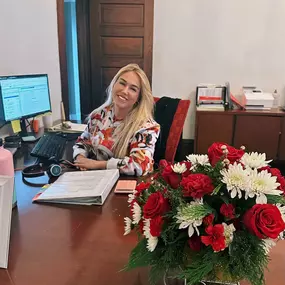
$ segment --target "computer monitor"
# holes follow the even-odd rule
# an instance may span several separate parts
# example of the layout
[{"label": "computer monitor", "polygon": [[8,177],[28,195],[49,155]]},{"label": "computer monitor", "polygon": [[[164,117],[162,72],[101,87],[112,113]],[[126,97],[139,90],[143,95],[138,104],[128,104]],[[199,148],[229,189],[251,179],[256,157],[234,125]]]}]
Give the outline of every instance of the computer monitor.
[{"label": "computer monitor", "polygon": [[21,122],[21,127],[24,134],[26,130],[25,120],[47,112],[51,111],[51,107],[49,89],[48,78],[47,74],[39,74],[35,75],[30,75],[8,76],[0,76],[0,120],[7,122],[19,119]]}]

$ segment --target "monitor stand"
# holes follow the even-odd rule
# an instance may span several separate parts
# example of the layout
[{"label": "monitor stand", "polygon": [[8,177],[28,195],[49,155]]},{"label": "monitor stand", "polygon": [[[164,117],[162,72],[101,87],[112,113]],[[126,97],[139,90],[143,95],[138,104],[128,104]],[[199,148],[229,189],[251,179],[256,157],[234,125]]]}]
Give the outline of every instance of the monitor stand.
[{"label": "monitor stand", "polygon": [[35,142],[41,137],[37,136],[34,132],[28,132],[27,130],[27,126],[26,124],[27,120],[25,119],[20,119],[21,132],[19,134],[20,137],[23,142]]}]

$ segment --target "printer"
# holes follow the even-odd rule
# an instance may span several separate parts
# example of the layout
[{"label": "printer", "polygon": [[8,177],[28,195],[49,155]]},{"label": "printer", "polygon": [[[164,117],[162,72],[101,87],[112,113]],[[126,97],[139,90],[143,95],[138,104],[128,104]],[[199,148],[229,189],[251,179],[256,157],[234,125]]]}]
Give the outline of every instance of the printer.
[{"label": "printer", "polygon": [[261,91],[256,92],[252,91],[248,92],[244,92],[242,96],[242,103],[243,105],[246,110],[270,110],[273,106],[274,97],[273,97],[272,93],[265,93]]}]

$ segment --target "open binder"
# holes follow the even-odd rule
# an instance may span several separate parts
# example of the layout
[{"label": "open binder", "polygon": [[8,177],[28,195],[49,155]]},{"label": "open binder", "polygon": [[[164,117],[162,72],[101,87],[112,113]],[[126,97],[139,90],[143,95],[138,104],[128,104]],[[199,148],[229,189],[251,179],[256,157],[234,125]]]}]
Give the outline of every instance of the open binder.
[{"label": "open binder", "polygon": [[89,205],[103,205],[106,199],[119,177],[119,169],[111,169],[109,170],[79,171],[73,172],[66,172],[61,176],[52,184],[45,189],[45,186],[41,192],[34,197],[33,202],[38,202],[61,203],[66,204]]}]

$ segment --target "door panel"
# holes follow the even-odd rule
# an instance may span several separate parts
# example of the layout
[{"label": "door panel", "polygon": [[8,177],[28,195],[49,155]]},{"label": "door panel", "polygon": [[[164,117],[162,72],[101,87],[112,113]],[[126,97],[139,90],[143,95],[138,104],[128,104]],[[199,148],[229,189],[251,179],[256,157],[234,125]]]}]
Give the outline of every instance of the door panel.
[{"label": "door panel", "polygon": [[238,148],[243,145],[245,146],[247,151],[251,152],[255,152],[266,153],[267,159],[276,159],[278,151],[278,145],[280,133],[281,121],[280,117],[258,116],[237,116],[236,123],[234,142],[234,146]]},{"label": "door panel", "polygon": [[89,0],[90,57],[90,79],[92,85],[91,90],[92,94],[84,95],[89,97],[90,104],[85,104],[85,113],[89,112],[103,103],[105,99],[104,92],[113,77],[120,68],[130,63],[136,63],[145,71],[150,81],[152,76],[152,54],[153,32],[153,5],[154,0]]},{"label": "door panel", "polygon": [[232,145],[233,130],[234,122],[234,115],[212,114],[207,114],[203,111],[198,113],[197,112],[196,123],[196,128],[195,149],[195,153],[200,154],[206,154],[208,150],[209,146],[215,142],[221,142],[226,143]]},{"label": "door panel", "polygon": [[143,27],[144,19],[144,6],[142,5],[131,5],[119,4],[121,5],[115,4],[101,4],[101,11],[100,15],[101,17],[100,21],[101,25],[113,25],[132,26]]},{"label": "door panel", "polygon": [[121,57],[121,56],[126,57],[133,57],[142,58],[143,54],[143,39],[141,38],[121,38],[111,37],[107,37],[105,38],[101,38],[102,54],[102,56]]},{"label": "door panel", "polygon": [[104,68],[104,66],[101,70],[101,79],[103,83],[104,89],[106,89],[110,83],[116,73],[118,72],[119,68]]}]

